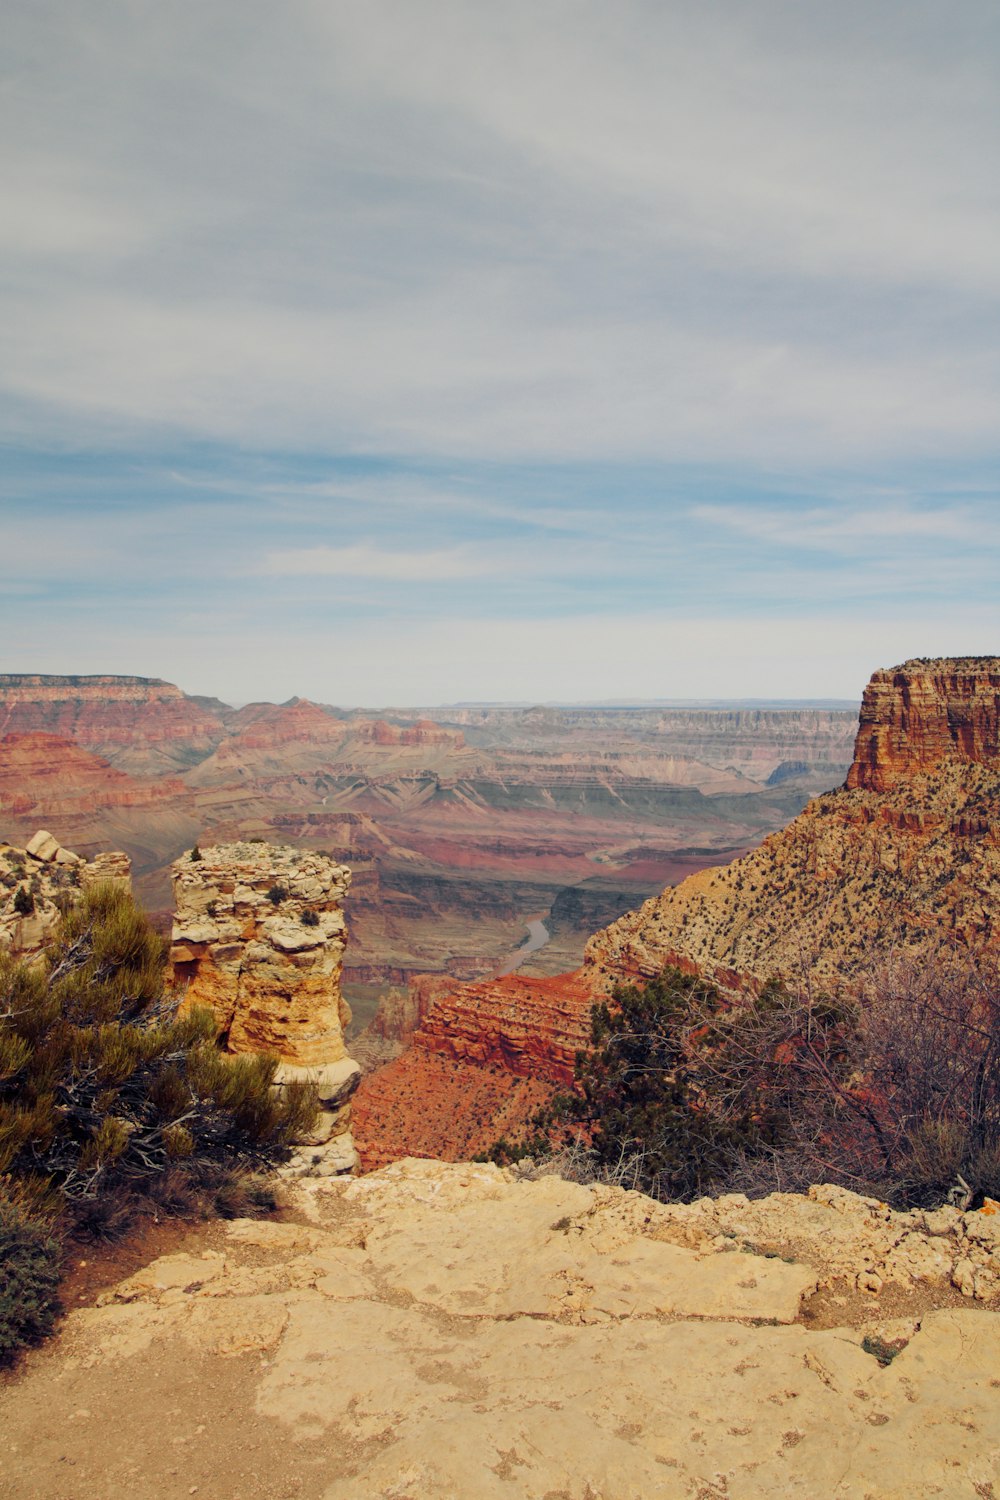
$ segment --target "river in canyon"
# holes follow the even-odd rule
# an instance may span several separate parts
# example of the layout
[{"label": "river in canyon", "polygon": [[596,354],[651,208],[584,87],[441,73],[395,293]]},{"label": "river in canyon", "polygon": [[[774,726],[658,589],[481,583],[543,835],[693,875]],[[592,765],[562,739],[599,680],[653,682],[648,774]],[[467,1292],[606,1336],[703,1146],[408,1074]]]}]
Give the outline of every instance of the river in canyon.
[{"label": "river in canyon", "polygon": [[541,918],[533,918],[526,921],[528,939],[505,962],[497,972],[497,977],[515,972],[529,956],[543,947],[550,939],[551,935]]}]

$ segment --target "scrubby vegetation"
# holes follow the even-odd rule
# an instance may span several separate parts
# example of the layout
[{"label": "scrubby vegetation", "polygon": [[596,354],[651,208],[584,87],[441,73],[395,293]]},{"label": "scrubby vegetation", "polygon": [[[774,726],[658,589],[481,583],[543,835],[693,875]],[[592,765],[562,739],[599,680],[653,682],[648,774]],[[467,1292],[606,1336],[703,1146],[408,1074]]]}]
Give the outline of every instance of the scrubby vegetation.
[{"label": "scrubby vegetation", "polygon": [[217,1049],[214,1017],[203,1009],[178,1016],[163,998],[163,944],[127,893],[111,885],[93,888],[65,918],[46,963],[29,965],[0,956],[0,1232],[4,1237],[5,1280],[0,1285],[0,1357],[46,1330],[59,1237],[117,1233],[147,1204],[169,1211],[241,1214],[274,1205],[269,1191],[253,1174],[277,1158],[290,1137],[312,1123],[316,1101],[308,1086],[283,1089],[280,1101],[271,1088],[277,1059],[265,1056],[227,1057]]},{"label": "scrubby vegetation", "polygon": [[842,994],[814,990],[807,977],[795,987],[773,980],[758,993],[724,996],[715,985],[670,967],[646,986],[622,985],[592,1013],[592,1046],[577,1059],[577,1088],[534,1119],[532,1137],[520,1143],[498,1142],[491,1156],[502,1163],[542,1156],[569,1175],[622,1182],[664,1199],[687,1199],[706,1192],[800,1190],[817,1181],[832,1181],[904,1207],[952,1201],[962,1208],[1000,1194],[1000,978],[992,965],[967,955],[923,964],[897,962],[889,955],[872,961],[866,974]]}]

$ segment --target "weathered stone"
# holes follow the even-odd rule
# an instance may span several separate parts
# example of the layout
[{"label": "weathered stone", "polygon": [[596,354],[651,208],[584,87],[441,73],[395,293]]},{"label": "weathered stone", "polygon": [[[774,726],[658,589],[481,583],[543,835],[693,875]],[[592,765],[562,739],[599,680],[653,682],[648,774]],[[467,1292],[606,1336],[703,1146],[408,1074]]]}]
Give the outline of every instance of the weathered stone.
[{"label": "weathered stone", "polygon": [[321,854],[285,847],[246,843],[206,847],[197,861],[186,855],[173,864],[175,912],[170,979],[185,1008],[200,1003],[213,1008],[221,1035],[229,1052],[272,1051],[289,1063],[311,1068],[345,1058],[339,984],[343,949],[339,896],[349,884],[349,872]]},{"label": "weathered stone", "polygon": [[[63,910],[79,898],[80,892],[107,879],[109,870],[115,870],[117,883],[127,890],[131,885],[129,860],[125,854],[101,854],[89,863],[70,851],[61,849],[49,833],[41,831],[31,839],[28,849],[0,843],[0,949],[29,960],[35,959],[49,947],[61,922]],[[34,909],[27,913],[19,912],[15,906],[19,888],[30,897]]]},{"label": "weathered stone", "polygon": [[[409,1161],[349,1184],[309,1180],[290,1189],[309,1223],[232,1223],[221,1258],[191,1253],[164,1257],[111,1291],[104,1306],[69,1313],[52,1356],[32,1362],[4,1394],[4,1440],[17,1455],[18,1496],[59,1500],[94,1450],[88,1433],[67,1421],[52,1444],[30,1443],[41,1410],[81,1408],[115,1425],[117,1443],[106,1452],[107,1492],[236,1493],[231,1464],[252,1429],[255,1444],[276,1433],[279,1453],[326,1500],[538,1500],[545,1495],[597,1500],[679,1500],[682,1496],[861,1500],[978,1499],[1000,1486],[1000,1314],[967,1307],[923,1311],[917,1318],[880,1320],[869,1297],[860,1324],[817,1329],[797,1304],[825,1263],[822,1236],[811,1229],[798,1265],[748,1251],[720,1254],[663,1242],[668,1207],[617,1189],[589,1189],[551,1179],[522,1183],[494,1167]],[[144,1443],[139,1403],[121,1402],[122,1383],[170,1368],[171,1359],[218,1396],[212,1443],[226,1472],[183,1441],[164,1443],[158,1460]],[[884,1223],[861,1201],[832,1203],[802,1200],[810,1224]],[[755,1204],[687,1205],[704,1222],[758,1211]],[[886,1368],[864,1346],[867,1333],[900,1351]],[[788,1195],[780,1210],[803,1227]],[[234,1364],[233,1354],[266,1355]]]},{"label": "weathered stone", "polygon": [[26,853],[37,860],[48,862],[55,859],[61,848],[57,841],[47,830],[39,830],[29,841],[26,847]]}]

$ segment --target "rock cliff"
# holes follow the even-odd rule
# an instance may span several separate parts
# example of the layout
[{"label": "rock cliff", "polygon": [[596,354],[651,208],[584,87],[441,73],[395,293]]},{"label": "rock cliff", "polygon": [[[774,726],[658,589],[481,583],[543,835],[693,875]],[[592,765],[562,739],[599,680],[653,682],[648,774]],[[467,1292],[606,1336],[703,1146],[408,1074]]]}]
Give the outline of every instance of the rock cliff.
[{"label": "rock cliff", "polygon": [[949,761],[1000,768],[1000,659],[992,657],[910,661],[900,666],[875,673],[864,693],[853,760],[846,782],[848,788],[865,788],[879,792]]},{"label": "rock cliff", "polygon": [[401,1156],[438,1156],[459,1160],[489,1149],[500,1136],[518,1131],[535,1110],[572,1081],[575,1052],[587,1043],[593,992],[575,975],[533,979],[511,974],[503,978],[470,985],[435,984],[432,1002],[404,1054],[363,1079],[355,1104],[355,1131],[363,1165],[369,1170]]},{"label": "rock cliff", "polygon": [[0,815],[18,822],[40,816],[47,819],[78,820],[109,809],[156,809],[178,803],[189,796],[183,782],[176,778],[141,779],[115,769],[106,759],[86,751],[69,739],[45,732],[11,733],[0,738]]},{"label": "rock cliff", "polygon": [[119,769],[142,773],[183,768],[208,754],[225,733],[220,715],[161,679],[106,675],[82,676],[0,673],[0,735],[40,731],[75,740],[81,746],[109,757]]},{"label": "rock cliff", "polygon": [[305,1183],[294,1190],[292,1219],[213,1226],[69,1315],[55,1345],[29,1356],[20,1379],[2,1390],[5,1458],[0,1490],[10,1500],[95,1500],[112,1494],[360,1500],[627,1500],[772,1500],[778,1496],[848,1500],[982,1500],[1000,1488],[1000,1315],[995,1311],[1000,1234],[996,1212],[891,1215],[884,1205],[832,1188],[749,1203],[738,1196],[676,1208],[613,1188],[589,1188],[550,1177],[523,1181],[495,1168],[410,1161],[357,1181]]},{"label": "rock cliff", "polygon": [[585,970],[598,987],[620,976],[650,976],[669,962],[692,964],[724,977],[730,972],[763,979],[774,973],[796,973],[803,964],[823,980],[846,973],[883,948],[921,956],[961,947],[996,948],[1000,942],[1000,660],[991,657],[909,663],[875,675],[865,695],[853,764],[844,787],[810,802],[797,818],[746,856],[721,869],[701,871],[594,936],[585,952]]}]

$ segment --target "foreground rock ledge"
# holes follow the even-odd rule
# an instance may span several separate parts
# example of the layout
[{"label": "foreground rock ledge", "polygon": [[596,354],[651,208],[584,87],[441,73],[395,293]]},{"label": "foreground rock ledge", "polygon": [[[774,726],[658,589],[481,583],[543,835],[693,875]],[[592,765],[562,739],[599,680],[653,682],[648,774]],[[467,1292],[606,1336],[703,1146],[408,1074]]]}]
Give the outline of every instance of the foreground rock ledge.
[{"label": "foreground rock ledge", "polygon": [[[295,1187],[300,1223],[240,1222],[214,1230],[221,1245],[163,1257],[104,1296],[104,1305],[70,1314],[58,1342],[32,1356],[20,1378],[0,1393],[0,1494],[7,1500],[95,1500],[123,1493],[222,1500],[296,1496],[303,1500],[479,1500],[649,1500],[653,1497],[983,1497],[1000,1485],[1000,1317],[972,1300],[893,1322],[869,1318],[839,1327],[809,1327],[816,1285],[840,1274],[850,1255],[889,1267],[886,1251],[901,1232],[883,1206],[830,1190],[751,1205],[737,1197],[677,1209],[616,1189],[582,1187],[553,1178],[520,1182],[496,1168],[409,1160],[354,1182],[314,1181]],[[940,1276],[974,1215],[925,1224],[912,1217],[908,1238],[939,1242]],[[886,1368],[861,1346],[866,1330],[906,1345]],[[788,1235],[801,1241],[802,1260],[782,1259],[774,1247]],[[890,1275],[927,1280],[932,1271],[898,1268]],[[755,1253],[748,1236],[778,1236]]]}]

